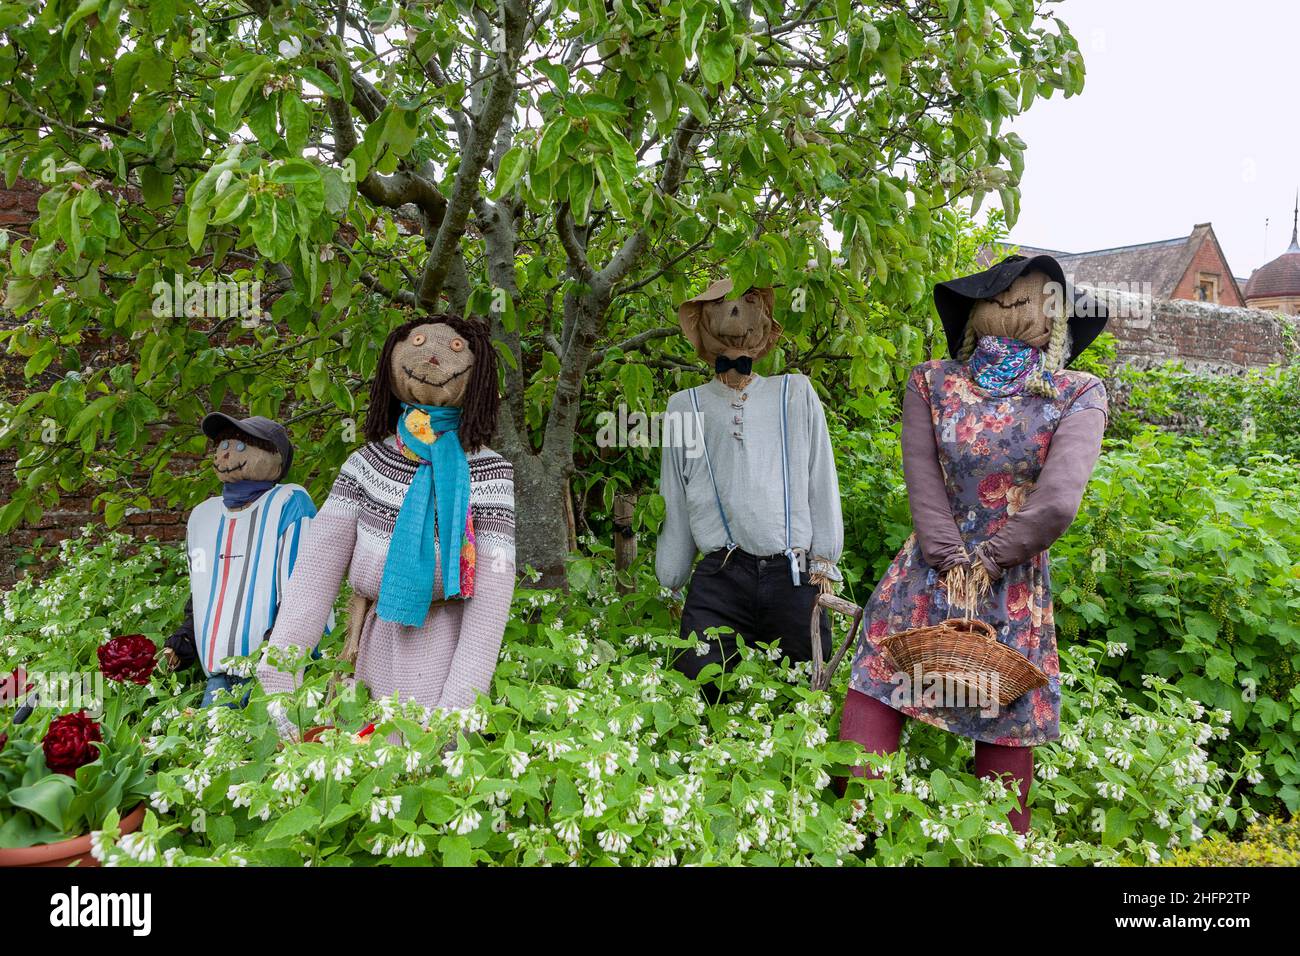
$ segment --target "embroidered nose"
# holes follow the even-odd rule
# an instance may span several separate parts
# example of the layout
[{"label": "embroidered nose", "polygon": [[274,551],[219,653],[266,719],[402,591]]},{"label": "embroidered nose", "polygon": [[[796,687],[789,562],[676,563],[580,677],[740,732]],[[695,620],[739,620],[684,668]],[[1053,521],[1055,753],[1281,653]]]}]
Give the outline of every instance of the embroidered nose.
[{"label": "embroidered nose", "polygon": [[436,366],[440,364],[437,359],[436,355],[431,355],[428,359],[428,364]]}]

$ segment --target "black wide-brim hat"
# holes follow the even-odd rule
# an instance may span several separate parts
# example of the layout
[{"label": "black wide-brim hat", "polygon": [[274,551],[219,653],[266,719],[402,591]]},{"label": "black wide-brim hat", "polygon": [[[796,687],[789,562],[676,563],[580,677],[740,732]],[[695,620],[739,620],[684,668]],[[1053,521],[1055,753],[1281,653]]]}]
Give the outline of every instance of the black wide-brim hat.
[{"label": "black wide-brim hat", "polygon": [[201,430],[209,439],[214,439],[228,426],[246,435],[271,443],[282,457],[282,469],[276,481],[283,480],[290,468],[293,456],[293,450],[288,431],[282,424],[262,416],[254,416],[241,420],[220,412],[206,414],[201,423]]},{"label": "black wide-brim hat", "polygon": [[1006,290],[1023,274],[1035,271],[1043,272],[1060,285],[1071,307],[1068,321],[1071,334],[1071,351],[1066,364],[1071,364],[1101,333],[1108,321],[1108,310],[1095,296],[1078,290],[1068,281],[1060,264],[1050,255],[1023,256],[1014,255],[981,272],[937,284],[934,288],[935,305],[944,328],[950,355],[954,358],[958,357],[972,309],[977,302],[991,298]]}]

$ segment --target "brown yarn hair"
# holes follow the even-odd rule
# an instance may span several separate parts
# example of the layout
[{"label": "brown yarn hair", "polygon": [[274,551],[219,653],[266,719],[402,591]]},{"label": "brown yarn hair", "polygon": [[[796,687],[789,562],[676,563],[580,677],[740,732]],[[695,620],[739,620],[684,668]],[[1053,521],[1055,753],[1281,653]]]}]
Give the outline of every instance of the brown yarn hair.
[{"label": "brown yarn hair", "polygon": [[464,338],[475,359],[461,408],[461,423],[458,430],[459,441],[466,452],[473,452],[487,445],[496,429],[499,411],[498,366],[497,354],[486,323],[476,318],[440,313],[409,320],[395,328],[385,341],[371,385],[369,406],[364,428],[364,437],[370,442],[381,442],[394,433],[401,411],[401,402],[393,388],[391,361],[393,349],[420,325],[446,324]]}]

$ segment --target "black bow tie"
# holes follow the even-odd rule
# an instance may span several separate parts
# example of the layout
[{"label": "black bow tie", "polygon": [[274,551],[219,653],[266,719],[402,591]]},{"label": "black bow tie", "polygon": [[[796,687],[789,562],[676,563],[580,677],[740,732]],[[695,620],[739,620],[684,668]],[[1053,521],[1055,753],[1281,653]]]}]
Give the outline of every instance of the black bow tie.
[{"label": "black bow tie", "polygon": [[723,356],[718,356],[715,360],[715,371],[718,375],[733,369],[743,375],[749,375],[753,367],[753,357],[743,355],[733,359]]}]

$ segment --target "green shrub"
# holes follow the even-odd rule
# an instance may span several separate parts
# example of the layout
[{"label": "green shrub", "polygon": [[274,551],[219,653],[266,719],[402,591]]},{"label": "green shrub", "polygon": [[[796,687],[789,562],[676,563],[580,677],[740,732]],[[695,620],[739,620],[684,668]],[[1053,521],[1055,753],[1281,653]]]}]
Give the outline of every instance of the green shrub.
[{"label": "green shrub", "polygon": [[1280,799],[1293,813],[1300,804],[1300,688],[1296,676],[1300,652],[1300,467],[1271,456],[1256,457],[1245,467],[1218,463],[1190,442],[1148,428],[1127,445],[1108,443],[1074,525],[1052,550],[1058,630],[1062,644],[1097,638],[1120,651],[1107,668],[1125,688],[1137,688],[1152,674],[1169,681],[1186,696],[1232,714],[1233,741],[1264,753],[1263,776],[1251,779],[1259,796]]},{"label": "green shrub", "polygon": [[1218,834],[1189,849],[1175,851],[1165,865],[1192,867],[1279,866],[1300,867],[1300,819],[1294,818],[1285,821],[1275,818],[1258,821],[1250,825],[1242,839],[1238,841],[1229,840]]},{"label": "green shrub", "polygon": [[1258,454],[1272,454],[1300,463],[1300,416],[1295,415],[1295,397],[1300,390],[1300,365],[1255,369],[1237,375],[1190,371],[1178,363],[1171,362],[1152,369],[1140,370],[1125,367],[1107,375],[1112,396],[1112,419],[1107,433],[1114,439],[1131,440],[1150,424],[1202,442],[1215,461],[1243,465]]}]

